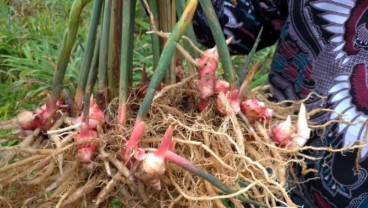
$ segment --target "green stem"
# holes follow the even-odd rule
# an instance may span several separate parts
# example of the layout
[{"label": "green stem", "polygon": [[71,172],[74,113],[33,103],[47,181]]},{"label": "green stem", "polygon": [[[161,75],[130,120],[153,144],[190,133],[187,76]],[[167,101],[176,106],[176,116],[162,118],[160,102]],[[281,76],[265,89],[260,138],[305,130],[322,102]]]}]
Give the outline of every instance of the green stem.
[{"label": "green stem", "polygon": [[[188,28],[184,34],[196,45],[198,45],[200,44],[196,41],[196,37],[194,31],[193,26],[191,23],[188,27]],[[185,0],[176,0],[176,5],[178,17],[179,15],[180,17],[183,12],[185,7]],[[199,53],[189,45],[188,44],[184,44],[184,48],[190,53],[193,58],[197,58],[199,57]]]},{"label": "green stem", "polygon": [[130,80],[131,73],[133,54],[133,37],[134,33],[135,13],[136,0],[123,0],[123,11],[122,30],[122,34],[121,57],[120,79],[119,96],[119,106],[120,110],[118,112],[118,123],[124,127],[126,120],[126,104],[128,97],[128,88]]},{"label": "green stem", "polygon": [[[171,1],[171,0],[168,3],[169,11],[168,15],[169,17],[169,26],[170,32],[174,27],[176,23],[176,2],[175,0]],[[169,84],[175,84],[176,82],[176,72],[177,54],[175,50],[174,53],[174,54],[172,59],[171,59],[169,75]],[[174,95],[174,92],[172,92],[171,95]]]},{"label": "green stem", "polygon": [[211,0],[199,0],[200,3],[207,19],[213,36],[218,49],[219,56],[221,60],[223,69],[224,71],[224,77],[229,83],[232,87],[235,81],[235,74],[233,70],[233,66],[231,60],[230,54],[226,43],[222,29],[219,23],[214,9],[212,5]]},{"label": "green stem", "polygon": [[51,96],[52,98],[52,102],[55,103],[58,99],[62,88],[64,76],[65,76],[65,72],[67,68],[70,56],[77,37],[79,26],[82,11],[86,4],[92,0],[74,0],[69,16],[68,28],[65,34],[59,56],[56,70],[54,74],[52,85],[52,92]]},{"label": "green stem", "polygon": [[[159,22],[160,22],[159,26],[159,30],[161,30],[164,32],[169,32],[171,31],[170,24],[170,9],[171,9],[169,5],[170,5],[170,0],[159,0],[158,3],[160,10],[159,15]],[[170,84],[170,80],[169,82],[170,76],[170,69],[169,69],[165,71],[165,73],[164,80],[165,84]],[[164,46],[166,44],[167,40],[162,38],[162,45]],[[167,68],[168,68],[171,66],[169,65]]]},{"label": "green stem", "polygon": [[[168,14],[167,1],[169,0],[158,0],[158,5],[160,10],[159,13],[159,22],[158,29],[163,31],[164,32],[168,32]],[[161,39],[164,41],[165,41],[165,39]]]},{"label": "green stem", "polygon": [[96,99],[98,98],[97,104],[98,103],[101,109],[105,109],[106,105],[106,78],[108,58],[109,44],[110,28],[111,12],[112,0],[105,0],[105,4],[103,16],[102,27],[101,32],[102,30],[101,39],[101,43],[99,55],[98,80],[98,95]]},{"label": "green stem", "polygon": [[89,108],[90,98],[97,79],[97,75],[99,63],[100,40],[99,38],[98,38],[96,41],[96,45],[93,56],[91,67],[88,79],[88,82],[86,86],[86,91],[84,97],[84,101],[83,114],[82,121],[88,123]]},{"label": "green stem", "polygon": [[[204,170],[194,165],[189,161],[182,157],[170,151],[167,151],[165,157],[167,160],[183,168],[188,171],[194,175],[198,176],[207,181],[221,190],[228,194],[232,194],[236,192],[224,184],[212,175]],[[257,207],[267,207],[263,204],[245,197],[241,195],[240,195],[236,197],[242,201],[253,205]]]},{"label": "green stem", "polygon": [[109,43],[111,50],[109,50],[109,54],[108,81],[110,99],[118,96],[118,88],[120,77],[120,60],[121,56],[122,26],[122,0],[114,0],[113,5],[111,20],[112,24],[110,24],[110,39]]},{"label": "green stem", "polygon": [[169,64],[176,48],[176,42],[179,40],[186,29],[191,22],[199,0],[189,0],[185,9],[177,24],[175,26],[171,34],[164,47],[157,67],[153,75],[145,97],[141,106],[138,113],[138,117],[142,118],[146,115],[151,104],[155,93],[157,88],[160,84],[166,71]]},{"label": "green stem", "polygon": [[252,48],[246,59],[246,60],[242,69],[238,74],[238,79],[236,83],[236,86],[239,88],[242,84],[246,76],[248,71],[249,65],[251,62],[256,51],[258,45],[260,41],[260,38],[263,31],[263,27],[262,27]]},{"label": "green stem", "polygon": [[[153,67],[154,69],[157,67],[160,56],[160,44],[160,38],[159,36],[155,34],[151,34],[152,43],[153,57]],[[154,17],[154,21],[157,25],[161,24],[159,23],[158,14],[158,5],[157,0],[151,0],[149,1],[148,2],[149,6]]]},{"label": "green stem", "polygon": [[92,10],[91,21],[88,35],[86,49],[83,59],[80,75],[80,78],[77,86],[75,98],[75,107],[78,112],[82,107],[82,99],[84,95],[86,85],[90,68],[96,41],[97,29],[99,24],[102,7],[103,0],[94,0],[93,8]]}]

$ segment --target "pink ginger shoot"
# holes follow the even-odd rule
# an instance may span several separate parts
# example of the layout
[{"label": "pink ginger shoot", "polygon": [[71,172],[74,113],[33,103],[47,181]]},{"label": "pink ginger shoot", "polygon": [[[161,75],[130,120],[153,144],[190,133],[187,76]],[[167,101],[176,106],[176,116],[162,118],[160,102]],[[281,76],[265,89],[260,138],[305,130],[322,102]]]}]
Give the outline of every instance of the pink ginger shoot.
[{"label": "pink ginger shoot", "polygon": [[[235,113],[236,114],[240,112],[240,102],[239,93],[238,89],[234,89],[234,90],[227,92],[226,97],[230,105],[230,106]],[[223,115],[227,115],[226,107],[225,105],[219,97],[217,100],[217,105],[219,112]]]},{"label": "pink ginger shoot", "polygon": [[216,81],[216,75],[215,75],[218,64],[218,60],[219,56],[218,55],[217,48],[215,47],[213,48],[205,51],[201,58],[196,61],[200,64],[204,66],[199,69],[198,68],[198,73],[199,79],[194,81],[197,86],[200,94],[200,99],[207,99],[213,95]]},{"label": "pink ginger shoot", "polygon": [[[92,94],[91,96],[89,105],[89,109],[88,124],[90,129],[97,129],[97,126],[99,126],[103,125],[105,121],[105,117],[103,112],[95,102],[94,104],[94,99]],[[72,124],[76,124],[82,121],[82,117],[84,117],[81,115],[72,121]]]},{"label": "pink ginger shoot", "polygon": [[132,133],[126,145],[123,149],[122,156],[124,161],[128,161],[131,156],[132,153],[134,153],[135,149],[138,148],[137,146],[140,140],[142,139],[146,126],[145,122],[140,119],[141,118],[137,118],[134,125]]},{"label": "pink ginger shoot", "polygon": [[271,128],[270,137],[278,144],[287,143],[291,141],[295,133],[295,127],[292,125],[290,116],[288,116],[286,120],[277,124]]},{"label": "pink ginger shoot", "polygon": [[33,112],[29,111],[24,111],[18,114],[16,118],[17,123],[22,130],[33,130],[37,128],[42,127],[50,117],[51,116],[55,113],[57,109],[55,109],[63,103],[59,100],[58,100],[55,105],[52,100],[50,95],[47,95],[46,102],[46,104],[41,107],[42,108],[37,109]]},{"label": "pink ginger shoot", "polygon": [[147,185],[152,186],[159,190],[161,189],[160,177],[166,170],[166,160],[165,160],[167,152],[173,149],[175,144],[172,140],[173,130],[171,126],[169,126],[169,127],[166,131],[163,137],[163,139],[157,150],[154,152],[147,153],[145,158],[142,163],[141,168],[136,173],[136,177],[140,179],[146,183]]},{"label": "pink ginger shoot", "polygon": [[254,99],[249,99],[245,101],[241,102],[241,110],[251,123],[256,121],[269,120],[272,118],[272,109],[267,108],[264,103],[265,102],[261,102],[256,98],[252,98]]},{"label": "pink ginger shoot", "polygon": [[226,94],[230,89],[230,85],[227,81],[223,80],[216,80],[215,84],[214,93],[216,94],[220,94],[218,93],[222,92]]},{"label": "pink ginger shoot", "polygon": [[306,111],[304,104],[301,104],[297,122],[296,126],[291,123],[291,119],[289,115],[286,120],[277,124],[271,128],[270,134],[269,135],[271,139],[272,139],[278,144],[289,148],[302,147],[305,145],[308,140],[310,136],[311,129],[308,127]]},{"label": "pink ginger shoot", "polygon": [[[81,163],[89,163],[93,157],[97,147],[98,147],[98,143],[96,142],[89,142],[77,146],[78,157]],[[83,122],[82,122],[80,127],[80,131],[78,135],[74,138],[76,143],[84,140],[95,139],[97,138],[97,132],[94,130],[90,129],[87,123]]]}]

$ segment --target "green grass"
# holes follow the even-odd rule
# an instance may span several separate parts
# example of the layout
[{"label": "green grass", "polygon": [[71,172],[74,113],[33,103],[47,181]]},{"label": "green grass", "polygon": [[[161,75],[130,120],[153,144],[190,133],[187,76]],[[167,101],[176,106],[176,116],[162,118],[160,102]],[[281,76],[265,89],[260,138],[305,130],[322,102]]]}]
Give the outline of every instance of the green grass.
[{"label": "green grass", "polygon": [[[0,119],[12,116],[24,108],[29,109],[34,109],[40,102],[46,91],[49,91],[59,47],[64,33],[71,1],[62,0],[60,1],[11,1],[12,3],[4,0],[0,0],[0,22],[6,24],[0,24]],[[69,72],[66,80],[70,83],[74,82],[77,74],[78,58],[81,48],[76,46],[75,56],[71,63]],[[83,29],[80,37],[83,38]]]},{"label": "green grass", "polygon": [[[23,109],[35,109],[41,102],[44,98],[45,93],[50,91],[52,77],[59,52],[60,46],[67,25],[69,10],[72,4],[71,0],[63,0],[59,1],[55,0],[12,1],[0,0],[0,22],[5,23],[0,25],[0,119],[4,119],[14,115]],[[137,6],[136,32],[135,43],[134,60],[133,64],[135,71],[139,72],[144,67],[152,73],[152,65],[153,59],[151,50],[150,37],[144,33],[149,29],[148,20],[141,8]],[[77,81],[87,33],[89,17],[91,10],[91,4],[89,4],[83,13],[84,20],[82,23],[78,38],[78,42],[75,47],[67,70],[64,85],[73,95]],[[138,82],[140,77],[138,72],[134,77],[134,81]]]}]

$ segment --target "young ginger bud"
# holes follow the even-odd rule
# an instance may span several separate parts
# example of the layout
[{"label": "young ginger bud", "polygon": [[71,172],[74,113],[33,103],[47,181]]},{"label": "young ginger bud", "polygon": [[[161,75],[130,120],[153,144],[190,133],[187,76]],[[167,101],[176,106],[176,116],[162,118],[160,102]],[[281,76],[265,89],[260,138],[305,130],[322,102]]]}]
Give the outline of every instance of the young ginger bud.
[{"label": "young ginger bud", "polygon": [[218,94],[218,93],[222,92],[226,94],[229,90],[230,89],[230,85],[227,81],[223,80],[216,80],[215,84],[214,93]]},{"label": "young ginger bud", "polygon": [[294,138],[294,143],[296,143],[299,147],[303,147],[309,139],[311,130],[308,126],[307,121],[306,109],[304,104],[302,103],[300,107],[300,110],[298,116],[297,126],[297,130],[296,134]]},{"label": "young ginger bud", "polygon": [[162,175],[166,170],[166,163],[165,159],[166,153],[174,148],[174,141],[173,143],[172,138],[173,130],[171,126],[166,130],[163,139],[160,145],[156,151],[155,152],[146,154],[146,157],[143,162],[141,167],[143,167],[137,172],[136,176],[142,180],[148,185],[152,186],[159,190],[161,188],[160,181],[160,175]]},{"label": "young ginger bud", "polygon": [[[227,99],[229,103],[231,108],[232,108],[235,113],[236,114],[240,112],[240,103],[239,92],[237,89],[233,89],[235,90],[229,91],[226,95],[226,99]],[[219,96],[217,100],[217,105],[219,112],[223,115],[227,115],[226,108],[226,107],[222,100],[221,100]]]},{"label": "young ginger bud", "polygon": [[256,98],[252,98],[254,99],[249,99],[241,103],[241,110],[247,117],[250,122],[258,121],[263,120],[270,120],[272,117],[272,110],[266,107],[264,103],[265,102],[261,102]]},{"label": "young ginger bud", "polygon": [[[79,160],[83,163],[89,163],[92,159],[96,149],[98,147],[98,143],[94,142],[88,142],[77,146],[78,156]],[[84,140],[95,139],[97,138],[97,133],[95,130],[91,130],[88,125],[87,123],[82,122],[80,127],[80,131],[78,135],[74,138],[75,142],[79,142]]]},{"label": "young ginger bud", "polygon": [[295,127],[292,125],[290,116],[288,116],[286,120],[277,124],[273,127],[272,128],[270,134],[270,138],[274,140],[275,142],[279,144],[287,142],[292,140],[292,139],[295,134]]}]

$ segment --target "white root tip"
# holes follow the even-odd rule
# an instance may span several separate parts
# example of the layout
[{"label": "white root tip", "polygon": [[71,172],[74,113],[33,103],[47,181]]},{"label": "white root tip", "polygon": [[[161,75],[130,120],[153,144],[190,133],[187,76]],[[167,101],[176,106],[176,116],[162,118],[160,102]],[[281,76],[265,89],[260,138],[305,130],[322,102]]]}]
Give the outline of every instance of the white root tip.
[{"label": "white root tip", "polygon": [[226,41],[226,45],[229,45],[232,41],[234,37],[235,36],[233,36],[229,37]]},{"label": "white root tip", "polygon": [[305,105],[302,103],[300,107],[300,110],[298,115],[297,128],[297,134],[294,139],[295,142],[298,146],[303,147],[306,143],[310,137],[310,135],[311,129],[308,127],[307,118]]}]

